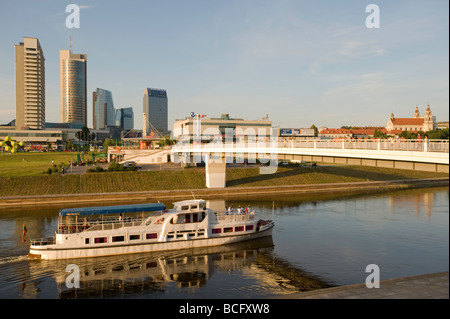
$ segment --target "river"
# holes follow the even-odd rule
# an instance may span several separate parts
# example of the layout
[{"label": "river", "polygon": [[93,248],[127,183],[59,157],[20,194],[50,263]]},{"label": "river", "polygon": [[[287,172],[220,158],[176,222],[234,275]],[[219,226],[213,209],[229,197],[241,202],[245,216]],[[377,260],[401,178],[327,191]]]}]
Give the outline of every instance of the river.
[{"label": "river", "polygon": [[[58,207],[15,209],[0,209],[0,298],[26,299],[91,298],[116,298],[191,299],[224,298],[243,299],[276,297],[296,292],[366,282],[366,265],[375,264],[380,268],[380,280],[449,270],[449,191],[447,187],[398,191],[387,193],[356,195],[295,195],[242,198],[237,197],[210,201],[209,206],[219,210],[228,205],[250,205],[260,218],[274,220],[276,225],[272,237],[228,246],[171,252],[60,261],[28,260],[29,238],[36,238],[52,236],[57,224]],[[73,263],[79,267],[81,276],[79,288],[68,287],[66,280],[70,273],[67,267]],[[22,243],[22,231],[24,223],[28,230],[26,243]]]}]

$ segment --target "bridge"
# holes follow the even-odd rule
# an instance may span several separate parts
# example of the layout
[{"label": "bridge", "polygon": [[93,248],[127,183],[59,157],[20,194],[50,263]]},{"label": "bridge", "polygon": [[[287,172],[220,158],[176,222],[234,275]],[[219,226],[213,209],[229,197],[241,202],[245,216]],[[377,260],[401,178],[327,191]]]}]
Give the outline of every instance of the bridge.
[{"label": "bridge", "polygon": [[211,188],[222,188],[226,186],[226,163],[242,163],[246,160],[250,163],[260,162],[266,164],[260,168],[260,174],[271,174],[275,173],[280,162],[318,162],[391,168],[441,172],[449,172],[449,140],[407,140],[397,139],[383,140],[379,139],[369,140],[300,140],[294,141],[275,138],[270,141],[249,142],[245,141],[239,142],[186,143],[180,142],[172,147],[172,161],[187,164],[204,162],[206,169],[206,187]]}]

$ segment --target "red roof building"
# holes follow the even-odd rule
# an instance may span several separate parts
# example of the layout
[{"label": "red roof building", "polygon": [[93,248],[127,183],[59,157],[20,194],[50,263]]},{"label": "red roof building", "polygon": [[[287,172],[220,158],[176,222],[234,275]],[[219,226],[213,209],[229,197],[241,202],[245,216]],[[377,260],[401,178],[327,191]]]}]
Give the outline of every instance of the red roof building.
[{"label": "red roof building", "polygon": [[421,117],[417,106],[413,118],[395,118],[393,113],[387,123],[386,128],[388,132],[397,131],[405,131],[414,132],[421,131],[426,132],[430,130],[434,130],[437,126],[436,119],[433,117],[429,104],[426,109],[425,116]]}]

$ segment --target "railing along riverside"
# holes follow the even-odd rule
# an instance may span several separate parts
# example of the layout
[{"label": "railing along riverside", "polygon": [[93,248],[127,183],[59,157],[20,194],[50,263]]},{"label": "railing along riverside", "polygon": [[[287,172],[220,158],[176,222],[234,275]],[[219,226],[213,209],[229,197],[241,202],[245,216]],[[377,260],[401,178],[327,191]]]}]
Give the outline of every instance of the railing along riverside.
[{"label": "railing along riverside", "polygon": [[47,238],[36,239],[32,239],[31,241],[31,245],[36,245],[40,246],[49,245],[55,244],[55,238],[53,237],[45,237]]},{"label": "railing along riverside", "polygon": [[254,218],[254,212],[251,212],[249,213],[240,214],[236,213],[232,213],[228,214],[228,213],[221,214],[217,214],[217,218],[219,222],[230,221],[242,221],[253,220]]},{"label": "railing along riverside", "polygon": [[69,222],[59,223],[57,233],[60,234],[78,233],[79,232],[86,231],[105,230],[118,229],[124,227],[138,226],[142,224],[143,218],[141,217],[108,217],[110,218],[96,219],[87,219],[80,222]]}]

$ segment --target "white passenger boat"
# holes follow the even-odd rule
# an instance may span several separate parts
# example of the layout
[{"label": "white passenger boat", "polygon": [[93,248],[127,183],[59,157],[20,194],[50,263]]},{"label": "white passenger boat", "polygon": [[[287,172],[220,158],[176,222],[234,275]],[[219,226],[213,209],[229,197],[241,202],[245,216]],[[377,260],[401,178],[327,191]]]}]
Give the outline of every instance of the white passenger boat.
[{"label": "white passenger boat", "polygon": [[206,207],[206,202],[202,200],[187,200],[174,203],[174,208],[169,210],[162,203],[80,208],[60,209],[58,226],[53,238],[37,240],[31,240],[29,256],[34,258],[49,259],[67,259],[159,251],[223,245],[272,235],[274,221],[256,219],[254,212],[234,214],[217,213]]}]

